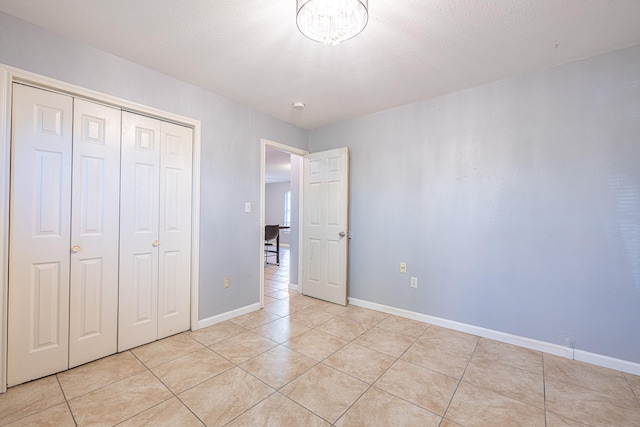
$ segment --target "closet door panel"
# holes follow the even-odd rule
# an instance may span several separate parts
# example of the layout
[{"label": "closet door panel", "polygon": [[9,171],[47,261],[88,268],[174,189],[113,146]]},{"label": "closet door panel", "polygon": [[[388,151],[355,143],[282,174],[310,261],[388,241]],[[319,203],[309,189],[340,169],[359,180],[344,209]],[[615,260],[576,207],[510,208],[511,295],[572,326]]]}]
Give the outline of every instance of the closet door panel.
[{"label": "closet door panel", "polygon": [[160,125],[160,121],[126,112],[122,112],[121,193],[120,216],[120,257],[118,345],[119,352],[157,339],[158,305],[158,248]]},{"label": "closet door panel", "polygon": [[162,122],[161,127],[160,215],[160,230],[159,237],[160,261],[158,339],[189,329],[190,323],[190,271],[191,263],[190,250],[191,246],[192,156],[192,129],[174,124]]},{"label": "closet door panel", "polygon": [[76,98],[74,106],[73,175],[72,193],[71,268],[70,342],[69,363],[72,367],[115,353],[117,348],[119,214],[121,114],[120,110],[82,100]]},{"label": "closet door panel", "polygon": [[15,385],[68,368],[68,359],[70,229],[72,124],[72,98],[67,96],[14,83],[13,87],[10,225],[8,350],[8,386]]}]

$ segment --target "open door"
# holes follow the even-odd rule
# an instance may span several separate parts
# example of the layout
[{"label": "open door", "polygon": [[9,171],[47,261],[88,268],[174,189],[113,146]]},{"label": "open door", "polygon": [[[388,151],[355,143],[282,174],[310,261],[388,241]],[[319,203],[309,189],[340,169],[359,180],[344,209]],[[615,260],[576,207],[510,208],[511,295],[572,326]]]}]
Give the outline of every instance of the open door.
[{"label": "open door", "polygon": [[303,279],[302,294],[343,305],[347,305],[349,210],[349,151],[347,147],[305,155],[304,162],[303,253]]}]

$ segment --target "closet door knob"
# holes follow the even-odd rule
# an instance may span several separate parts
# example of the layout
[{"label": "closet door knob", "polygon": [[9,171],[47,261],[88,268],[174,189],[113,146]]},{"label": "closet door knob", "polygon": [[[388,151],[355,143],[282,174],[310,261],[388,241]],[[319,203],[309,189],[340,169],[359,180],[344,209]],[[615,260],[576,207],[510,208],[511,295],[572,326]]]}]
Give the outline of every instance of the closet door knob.
[{"label": "closet door knob", "polygon": [[71,249],[72,253],[78,253],[81,249],[82,248],[78,245],[74,245]]},{"label": "closet door knob", "polygon": [[160,243],[158,240],[154,240],[152,244],[154,247],[158,247]]}]

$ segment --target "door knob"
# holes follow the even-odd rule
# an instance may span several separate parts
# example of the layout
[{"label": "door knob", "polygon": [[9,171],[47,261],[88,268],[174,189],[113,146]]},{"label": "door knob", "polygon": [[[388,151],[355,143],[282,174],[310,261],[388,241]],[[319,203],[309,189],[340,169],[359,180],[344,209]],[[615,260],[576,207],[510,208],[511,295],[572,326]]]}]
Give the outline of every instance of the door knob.
[{"label": "door knob", "polygon": [[343,231],[339,233],[339,237],[343,238],[344,237],[346,236],[346,233]]},{"label": "door knob", "polygon": [[158,240],[154,240],[152,243],[152,244],[154,247],[158,247],[160,243]]},{"label": "door knob", "polygon": [[74,245],[71,249],[72,253],[76,253],[80,251],[81,250],[81,246],[77,245]]}]

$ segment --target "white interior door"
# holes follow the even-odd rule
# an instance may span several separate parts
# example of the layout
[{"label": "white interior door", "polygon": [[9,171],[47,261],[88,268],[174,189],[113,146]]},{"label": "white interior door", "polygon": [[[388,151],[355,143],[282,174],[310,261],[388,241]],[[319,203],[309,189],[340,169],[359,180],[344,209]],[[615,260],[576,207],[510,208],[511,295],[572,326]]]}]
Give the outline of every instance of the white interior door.
[{"label": "white interior door", "polygon": [[189,329],[190,323],[190,280],[191,214],[192,194],[191,190],[192,168],[192,129],[163,121],[161,125],[160,196],[159,245],[158,320],[158,339],[166,337]]},{"label": "white interior door", "polygon": [[9,386],[67,369],[68,364],[70,229],[72,142],[72,97],[15,84],[13,88],[11,188],[10,215],[8,377]]},{"label": "white interior door", "polygon": [[347,147],[305,155],[304,173],[303,242],[304,246],[303,257],[303,294],[343,305],[347,304],[348,255],[349,199],[349,151]]},{"label": "white interior door", "polygon": [[122,112],[122,120],[120,234],[119,314],[118,333],[118,351],[122,351],[157,339],[158,311],[158,235],[160,132],[160,121],[126,112]]},{"label": "white interior door", "polygon": [[71,227],[71,262],[69,352],[69,367],[71,368],[116,352],[117,346],[119,214],[120,168],[121,110],[78,99],[74,99],[73,171]]}]

